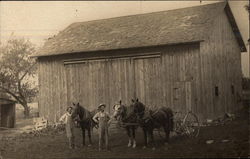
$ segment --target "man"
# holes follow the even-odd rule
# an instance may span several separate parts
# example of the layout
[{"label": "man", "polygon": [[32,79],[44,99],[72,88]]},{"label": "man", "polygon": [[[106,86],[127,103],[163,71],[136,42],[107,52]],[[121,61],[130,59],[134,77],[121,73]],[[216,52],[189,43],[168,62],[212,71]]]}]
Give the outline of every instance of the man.
[{"label": "man", "polygon": [[105,141],[105,143],[106,149],[109,150],[108,141],[108,128],[110,120],[110,117],[107,112],[105,112],[106,105],[104,104],[100,104],[98,107],[98,112],[94,115],[93,119],[97,124],[98,122],[99,128],[99,151],[103,150],[102,149],[102,147]]},{"label": "man", "polygon": [[65,114],[63,114],[61,118],[60,117],[59,121],[65,124],[66,134],[67,137],[69,142],[69,148],[72,149],[74,148],[74,130],[73,132],[74,128],[73,126],[74,124],[72,118],[72,107],[68,107]]}]

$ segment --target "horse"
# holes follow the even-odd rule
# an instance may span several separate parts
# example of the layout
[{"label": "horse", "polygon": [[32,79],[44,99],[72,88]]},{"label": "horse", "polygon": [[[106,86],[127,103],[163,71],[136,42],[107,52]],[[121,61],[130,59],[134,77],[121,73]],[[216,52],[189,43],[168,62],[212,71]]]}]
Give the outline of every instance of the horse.
[{"label": "horse", "polygon": [[132,105],[134,108],[134,110],[138,118],[138,121],[140,126],[143,130],[144,136],[144,147],[145,149],[148,145],[148,136],[151,140],[151,141],[153,148],[154,151],[155,147],[155,143],[154,141],[153,130],[156,128],[160,129],[162,126],[165,132],[165,138],[164,143],[167,144],[168,144],[169,140],[170,131],[173,131],[173,124],[174,126],[173,119],[173,113],[171,109],[166,107],[160,107],[156,110],[151,110],[148,108],[142,103],[137,99],[136,100],[132,100]]},{"label": "horse", "polygon": [[91,130],[98,124],[94,122],[92,118],[95,115],[96,111],[97,110],[95,110],[91,112],[86,109],[83,107],[78,103],[77,104],[73,103],[73,107],[72,116],[73,120],[76,122],[77,126],[79,126],[81,128],[82,132],[82,136],[83,142],[82,140],[82,145],[85,146],[85,133],[86,129],[88,133],[89,145],[87,146],[91,146],[92,145],[91,134]]},{"label": "horse", "polygon": [[[121,101],[120,100],[119,104],[115,104],[113,107],[114,111],[113,118],[120,122],[125,123],[124,128],[126,129],[128,137],[129,137],[129,141],[127,146],[130,147],[135,148],[136,146],[135,134],[135,130],[136,130],[138,126],[135,124],[137,123],[136,114],[134,112],[134,107],[132,106],[128,106],[122,105]],[[128,125],[125,124],[128,123]]]}]

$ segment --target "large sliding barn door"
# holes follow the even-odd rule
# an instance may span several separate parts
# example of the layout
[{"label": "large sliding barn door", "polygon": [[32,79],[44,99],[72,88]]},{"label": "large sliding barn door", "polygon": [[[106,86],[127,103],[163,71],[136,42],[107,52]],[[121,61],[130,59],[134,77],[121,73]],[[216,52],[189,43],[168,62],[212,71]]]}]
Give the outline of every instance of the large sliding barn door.
[{"label": "large sliding barn door", "polygon": [[124,104],[128,104],[130,103],[130,99],[133,97],[134,83],[134,79],[132,63],[130,58],[126,58],[124,59],[116,59],[110,60],[109,80],[110,83],[109,84],[107,88],[108,90],[109,88],[109,104],[113,106],[114,104],[119,102],[120,99]]},{"label": "large sliding barn door", "polygon": [[201,85],[200,80],[199,47],[198,45],[186,45],[186,46],[174,48],[168,48],[163,56],[163,62],[164,60],[163,68],[162,72],[164,77],[162,78],[164,79],[163,86],[165,83],[164,90],[165,102],[167,106],[171,107],[175,111],[182,111],[180,112],[192,111],[196,113],[202,112],[204,108],[197,106],[201,105]]},{"label": "large sliding barn door", "polygon": [[66,66],[67,88],[67,98],[68,104],[72,104],[72,102],[78,102],[85,107],[90,109],[94,109],[98,104],[107,102],[108,90],[104,87],[108,85],[108,63],[105,61],[90,61],[92,62],[87,62],[80,64],[76,64],[68,65]]},{"label": "large sliding barn door", "polygon": [[161,58],[159,57],[153,57],[149,58],[142,58],[134,59],[134,65],[135,75],[134,73],[135,79],[135,97],[136,97],[146,105],[151,107],[160,106],[161,106],[163,102],[162,83],[161,79],[162,75],[161,70]]},{"label": "large sliding barn door", "polygon": [[175,110],[176,111],[186,112],[187,111],[192,111],[192,99],[193,101],[192,95],[192,91],[191,82],[187,81],[181,81],[177,82],[174,82],[172,86],[173,92],[173,107]]},{"label": "large sliding barn door", "polygon": [[171,108],[176,111],[186,111],[191,110],[196,113],[204,112],[199,106],[201,102],[200,93],[201,95],[200,84],[199,46],[187,46],[184,48],[167,49],[161,55],[157,53],[150,55],[141,55],[130,57],[111,58],[94,60],[87,60],[80,63],[73,63],[65,65],[66,69],[67,85],[67,98],[68,104],[75,102],[79,102],[83,105],[91,110],[95,108],[101,103],[106,103],[110,112],[112,111],[112,106],[120,100],[127,105],[131,103],[131,98],[137,98],[146,105],[152,107],[166,106]]},{"label": "large sliding barn door", "polygon": [[100,103],[104,103],[108,105],[108,110],[111,111],[113,105],[121,99],[124,103],[128,103],[133,96],[133,82],[132,65],[130,59],[116,59],[112,60],[108,59],[104,59],[100,60],[90,60],[82,63],[66,65],[67,89],[67,99],[69,106],[74,102],[78,102],[85,107],[91,110],[95,109]]}]

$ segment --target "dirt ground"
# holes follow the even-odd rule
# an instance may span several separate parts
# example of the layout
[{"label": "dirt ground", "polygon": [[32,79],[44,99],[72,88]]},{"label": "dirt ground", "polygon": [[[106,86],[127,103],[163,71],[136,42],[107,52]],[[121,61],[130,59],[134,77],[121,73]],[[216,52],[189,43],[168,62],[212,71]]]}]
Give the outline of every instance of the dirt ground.
[{"label": "dirt ground", "polygon": [[[99,152],[97,148],[98,142],[97,135],[95,129],[93,138],[94,144],[90,147],[81,147],[81,136],[79,128],[76,132],[76,144],[78,148],[73,150],[68,148],[67,141],[64,133],[59,133],[33,137],[25,135],[14,138],[4,136],[4,131],[0,131],[2,138],[0,142],[0,152],[3,159],[12,158],[22,159],[37,158],[60,158],[64,159],[77,158],[186,158],[184,157],[193,158],[209,158],[232,157],[249,157],[249,114],[248,107],[240,112],[242,113],[236,115],[236,119],[224,125],[202,127],[198,138],[172,137],[169,145],[165,146],[162,142],[162,138],[156,133],[155,136],[157,144],[156,151],[149,148],[143,149],[143,136],[140,127],[137,131],[137,146],[135,149],[127,147],[127,137],[125,131],[121,130],[115,132],[111,132],[110,137],[110,143],[111,151],[103,151]],[[214,143],[210,144],[206,144],[206,140],[214,140]],[[221,142],[226,139],[229,142]]]}]

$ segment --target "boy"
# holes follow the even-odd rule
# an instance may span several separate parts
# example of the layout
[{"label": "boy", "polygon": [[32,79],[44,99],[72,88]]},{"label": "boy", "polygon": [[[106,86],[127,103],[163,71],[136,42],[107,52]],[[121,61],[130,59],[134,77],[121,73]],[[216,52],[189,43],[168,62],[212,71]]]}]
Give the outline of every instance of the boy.
[{"label": "boy", "polygon": [[67,137],[69,142],[69,147],[70,149],[74,149],[74,135],[73,133],[74,125],[72,117],[72,112],[73,108],[72,107],[68,107],[66,111],[68,111],[58,120],[61,122],[64,124],[65,124],[66,134]]},{"label": "boy", "polygon": [[108,129],[110,118],[110,117],[106,111],[105,113],[105,109],[106,105],[104,104],[100,104],[98,107],[98,112],[94,115],[93,119],[97,124],[98,122],[99,128],[99,151],[103,150],[102,149],[103,143],[104,145],[104,139],[105,141],[105,145],[107,150],[109,150],[108,141]]}]

